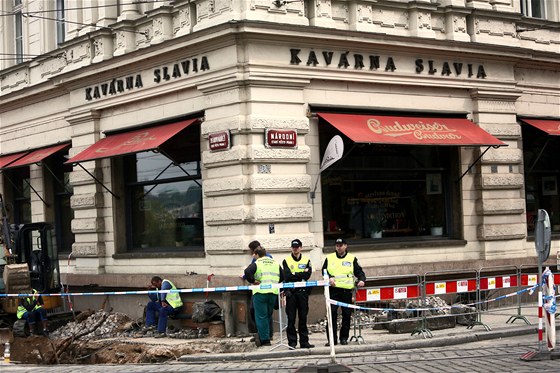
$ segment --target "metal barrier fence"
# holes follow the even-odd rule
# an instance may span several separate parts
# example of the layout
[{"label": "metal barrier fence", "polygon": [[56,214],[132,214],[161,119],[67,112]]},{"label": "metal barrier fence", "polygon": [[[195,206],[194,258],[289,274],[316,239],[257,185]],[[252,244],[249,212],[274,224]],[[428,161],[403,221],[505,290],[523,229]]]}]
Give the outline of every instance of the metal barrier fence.
[{"label": "metal barrier fence", "polygon": [[[537,285],[538,281],[538,268],[534,266],[521,265],[517,270],[517,277],[519,288],[522,288]],[[505,323],[513,323],[517,320],[523,320],[527,325],[531,325],[527,318],[522,312],[522,308],[534,307],[537,302],[529,302],[528,294],[520,294],[516,300],[516,309],[517,313],[509,318]]]},{"label": "metal barrier fence", "polygon": [[[389,315],[402,315],[403,317],[388,317],[388,321],[395,322],[406,320],[415,321],[417,325],[410,335],[421,334],[424,338],[433,336],[431,331],[436,324],[432,320],[436,318],[460,316],[464,312],[455,304],[460,303],[473,309],[467,309],[467,330],[479,325],[489,332],[491,328],[482,321],[482,314],[513,309],[518,311],[505,323],[513,323],[517,318],[531,324],[522,313],[522,308],[537,308],[537,300],[530,290],[535,289],[538,283],[538,276],[536,266],[506,266],[484,267],[477,270],[473,269],[426,272],[423,276],[415,274],[396,276],[370,277],[366,279],[366,286],[356,291],[356,310],[379,314],[385,312]],[[362,329],[367,326],[374,326],[388,322],[359,322],[359,315],[354,316],[354,338],[359,342],[363,341]],[[449,304],[443,307],[434,307],[429,304],[438,296]],[[398,301],[411,301],[404,307],[390,307]],[[560,274],[554,274],[554,283],[560,286]],[[419,307],[411,307],[412,302],[419,298],[421,302]],[[412,313],[419,318],[408,317]],[[446,314],[443,310],[451,312]]]},{"label": "metal barrier fence", "polygon": [[[479,301],[480,297],[479,286],[479,275],[478,271],[471,269],[464,269],[466,270],[452,271],[453,270],[427,272],[424,276],[424,297],[438,296],[450,299],[449,303],[461,303],[474,304],[476,307],[476,318],[473,320],[469,320],[470,324],[466,328],[471,328],[477,325],[482,325],[486,330],[490,330],[488,326],[482,323],[480,313],[480,306]],[[427,336],[432,337],[431,330],[427,328],[426,311],[424,313],[422,322],[425,324],[428,331]]]},{"label": "metal barrier fence", "polygon": [[[382,304],[389,301],[396,301],[421,299],[421,277],[416,274],[406,274],[408,275],[388,276],[379,276],[366,278],[365,287],[357,289],[355,296],[356,304],[371,304],[374,306]],[[361,335],[362,329],[367,323],[358,324],[356,314],[354,320],[354,335],[350,340],[356,340],[359,344],[365,341]],[[398,319],[401,314],[393,312],[388,315],[391,320]]]},{"label": "metal barrier fence", "polygon": [[[484,267],[479,270],[479,283],[478,290],[479,294],[477,302],[481,302],[479,316],[484,311],[491,312],[491,309],[498,309],[502,310],[514,308],[514,304],[516,300],[510,297],[504,297],[513,290],[517,292],[521,288],[519,276],[519,269],[515,266],[493,266],[491,267]],[[491,302],[485,302],[490,299],[495,299]],[[520,299],[517,296],[517,301]],[[526,318],[524,319],[528,322]]]},{"label": "metal barrier fence", "polygon": [[[528,299],[527,287],[535,287],[538,281],[535,266],[506,266],[483,268],[476,270],[472,269],[453,271],[426,272],[423,276],[415,274],[370,277],[366,279],[366,287],[357,289],[355,296],[356,306],[344,305],[367,312],[374,311],[376,315],[386,312],[388,320],[383,323],[402,321],[413,321],[417,323],[411,335],[421,334],[425,337],[431,337],[430,320],[439,317],[449,317],[449,314],[437,314],[446,309],[452,309],[452,306],[436,307],[429,306],[429,297],[447,298],[449,304],[462,303],[475,307],[475,311],[470,313],[476,317],[466,327],[470,329],[477,325],[483,326],[487,330],[491,329],[482,322],[482,312],[488,309],[488,304],[501,305],[495,302],[510,302],[513,308],[517,308],[517,315],[511,317],[507,322],[514,322],[517,318],[529,323],[521,311],[524,306],[523,298]],[[44,294],[42,295],[55,297],[144,294],[167,293],[195,293],[245,291],[256,289],[313,287],[320,286],[328,287],[328,280],[268,285],[211,287],[160,291],[127,291]],[[378,323],[359,323],[354,317],[354,339],[359,343],[364,341],[361,332],[363,327]],[[31,294],[0,294],[0,298],[29,296]],[[555,284],[560,284],[560,273],[554,276]],[[502,294],[509,289],[519,291],[509,294]],[[510,299],[514,295],[518,296],[514,307],[515,300]],[[373,307],[361,307],[360,305]]]},{"label": "metal barrier fence", "polygon": [[[468,302],[476,307],[476,318],[466,328],[471,328],[477,325],[483,325],[488,332],[490,327],[482,323],[481,314],[486,303],[500,301],[515,295],[525,294],[528,289],[524,289],[517,292],[500,296],[495,299],[489,299],[482,300],[482,292],[499,289],[505,289],[518,284],[522,286],[528,285],[535,280],[531,271],[520,268],[516,274],[512,274],[512,267],[494,267],[474,270],[427,272],[422,276],[414,274],[394,276],[371,277],[366,279],[367,287],[358,289],[355,295],[357,304],[380,304],[391,302],[416,301],[416,306],[401,308],[367,308],[356,305],[342,303],[330,298],[329,293],[329,278],[324,270],[323,281],[312,281],[292,283],[265,284],[245,286],[208,287],[204,288],[138,291],[41,294],[45,296],[55,296],[59,297],[113,295],[182,293],[198,293],[260,290],[312,287],[324,286],[324,292],[327,315],[330,324],[331,305],[347,307],[354,309],[387,312],[395,315],[411,313],[415,316],[420,323],[413,331],[411,335],[420,334],[425,338],[433,336],[429,328],[427,312],[438,311],[452,308],[446,305],[435,307],[429,305],[427,301],[429,296],[467,296],[467,300],[474,293],[474,302]],[[360,333],[364,325],[358,325],[355,320],[354,337],[359,342],[364,340]],[[34,294],[0,294],[0,298],[27,297]],[[336,363],[334,343],[330,343],[332,363]],[[283,333],[282,309],[279,313],[280,333]],[[280,346],[291,347],[283,343],[282,334],[278,346],[271,347],[271,350]],[[329,341],[333,341],[333,329],[328,327]],[[536,282],[530,289],[537,289]],[[356,326],[359,330],[359,336],[356,335]],[[555,280],[560,280],[560,276],[554,276]],[[430,320],[434,317],[431,313]]]}]

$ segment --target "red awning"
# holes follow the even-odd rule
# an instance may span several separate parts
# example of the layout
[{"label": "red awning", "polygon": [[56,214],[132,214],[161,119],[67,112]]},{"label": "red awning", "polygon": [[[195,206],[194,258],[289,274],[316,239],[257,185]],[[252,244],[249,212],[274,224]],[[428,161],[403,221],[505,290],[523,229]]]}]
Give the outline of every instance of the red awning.
[{"label": "red awning", "polygon": [[0,169],[3,169],[15,161],[29,153],[28,151],[24,152],[23,152],[11,154],[3,156],[0,156]]},{"label": "red awning", "polygon": [[549,134],[549,135],[560,136],[560,120],[549,120],[529,119],[520,119],[524,122],[536,128]]},{"label": "red awning", "polygon": [[20,158],[16,161],[10,164],[5,168],[13,168],[30,165],[30,164],[37,163],[42,161],[46,158],[62,150],[66,149],[70,147],[70,143],[66,143],[45,148],[37,149],[32,151],[28,154]]},{"label": "red awning", "polygon": [[76,163],[98,159],[130,154],[157,149],[163,144],[177,134],[199,119],[190,119],[183,121],[169,124],[146,128],[139,129],[107,136],[84,150],[65,163]]},{"label": "red awning", "polygon": [[324,119],[356,143],[370,143],[416,145],[444,145],[467,146],[506,146],[503,142],[488,133],[467,119],[447,118],[407,117],[398,117],[371,115],[362,115],[318,113],[318,116]]}]

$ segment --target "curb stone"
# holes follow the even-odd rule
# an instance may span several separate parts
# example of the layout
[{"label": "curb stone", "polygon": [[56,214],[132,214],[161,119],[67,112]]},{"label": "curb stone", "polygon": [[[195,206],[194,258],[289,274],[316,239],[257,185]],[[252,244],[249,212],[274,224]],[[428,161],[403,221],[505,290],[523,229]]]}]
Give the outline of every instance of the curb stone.
[{"label": "curb stone", "polygon": [[[533,325],[530,325],[521,327],[462,335],[450,335],[428,339],[424,339],[405,341],[398,341],[387,343],[349,345],[345,346],[337,346],[334,351],[339,354],[362,352],[384,351],[438,347],[468,343],[486,340],[497,339],[515,336],[531,334],[537,334],[538,328]],[[178,361],[185,362],[218,362],[241,361],[252,361],[290,357],[330,355],[330,348],[326,347],[317,347],[312,349],[303,349],[276,351],[269,351],[259,350],[248,353],[201,354],[193,355],[184,355],[178,358]]]}]

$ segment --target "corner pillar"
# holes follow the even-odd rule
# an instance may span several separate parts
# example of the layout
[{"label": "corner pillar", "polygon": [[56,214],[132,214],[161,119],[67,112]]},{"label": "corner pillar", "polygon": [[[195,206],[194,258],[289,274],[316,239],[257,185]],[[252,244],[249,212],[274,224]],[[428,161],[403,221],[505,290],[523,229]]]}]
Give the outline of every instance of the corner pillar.
[{"label": "corner pillar", "polygon": [[[74,193],[71,199],[71,206],[74,211],[74,218],[71,223],[72,231],[75,236],[75,241],[72,247],[72,257],[76,259],[75,268],[75,274],[100,274],[105,273],[105,244],[104,239],[105,227],[103,211],[105,205],[103,189],[92,177],[79,167],[75,167],[70,176],[70,183],[73,187]],[[66,118],[71,127],[73,146],[70,151],[70,158],[100,139],[99,121],[99,113],[95,111],[89,111]],[[106,160],[82,162],[82,166],[103,183],[103,166],[108,164]]]}]

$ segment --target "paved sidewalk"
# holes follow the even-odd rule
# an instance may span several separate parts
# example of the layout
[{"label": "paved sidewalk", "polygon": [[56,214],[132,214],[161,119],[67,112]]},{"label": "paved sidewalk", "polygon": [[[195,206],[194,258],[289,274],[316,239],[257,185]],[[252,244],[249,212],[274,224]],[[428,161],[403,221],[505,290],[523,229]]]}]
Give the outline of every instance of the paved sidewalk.
[{"label": "paved sidewalk", "polygon": [[[524,309],[525,315],[531,325],[527,325],[524,321],[520,319],[507,323],[511,316],[516,314],[516,310],[498,310],[482,315],[481,321],[492,330],[488,331],[481,325],[476,325],[470,330],[465,326],[457,325],[453,328],[432,331],[433,338],[426,338],[419,333],[412,336],[408,333],[402,334],[393,334],[384,329],[378,329],[366,328],[362,330],[363,342],[359,343],[353,340],[346,346],[339,345],[335,346],[336,354],[356,352],[381,351],[435,347],[455,345],[485,340],[505,338],[512,336],[527,335],[527,346],[537,348],[538,344],[538,318],[535,309]],[[315,348],[290,350],[287,346],[287,340],[284,332],[282,339],[279,333],[275,333],[273,346],[255,348],[254,351],[243,353],[230,353],[185,355],[179,358],[180,361],[189,362],[231,361],[268,359],[314,355],[330,355],[330,347],[325,347],[326,335],[322,333],[314,333],[310,335],[310,343],[315,345]],[[350,336],[354,336],[354,329],[350,330]],[[529,312],[536,315],[530,317]]]}]

